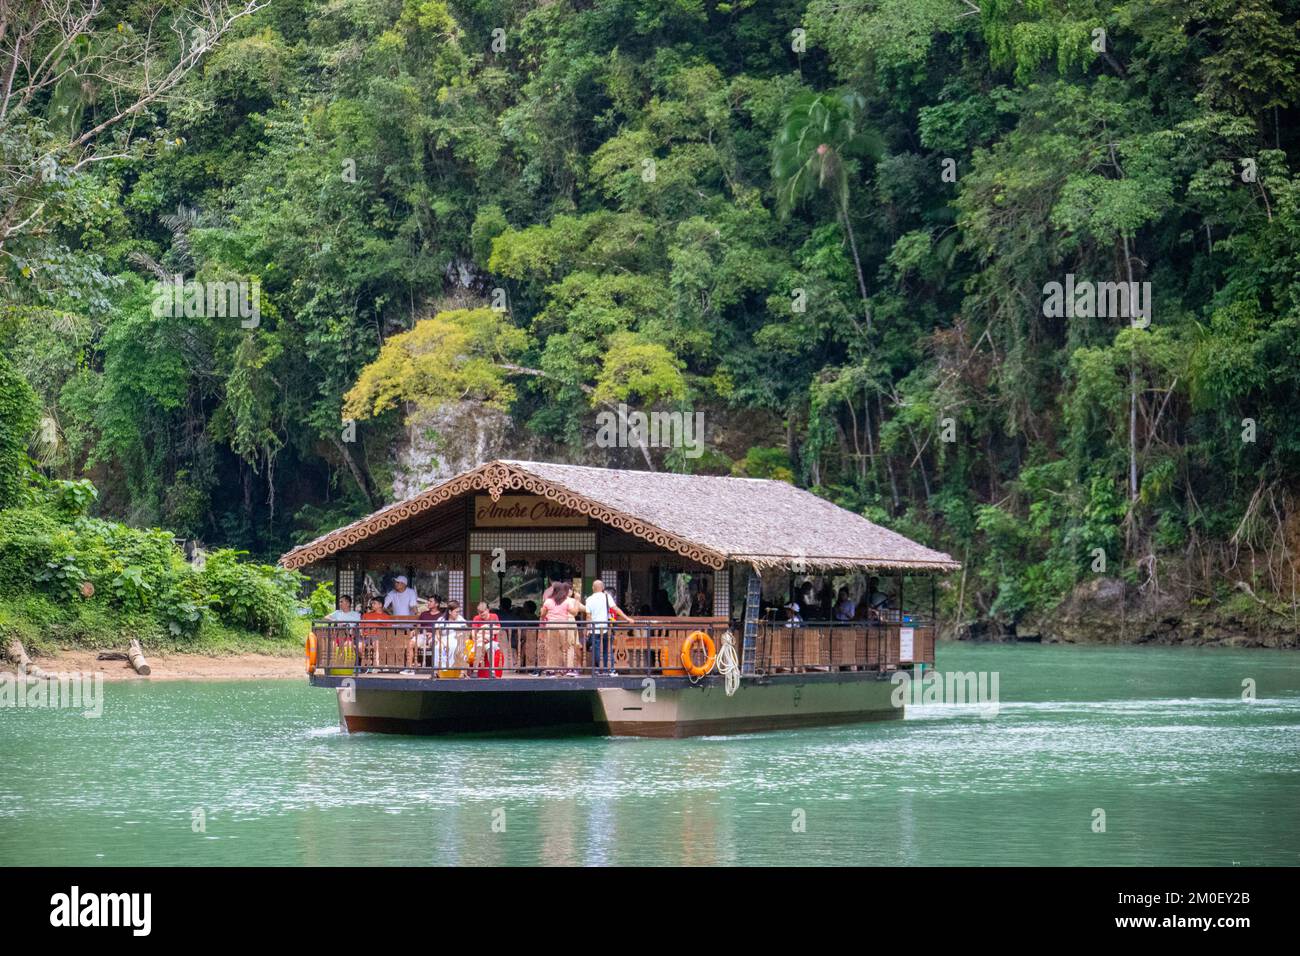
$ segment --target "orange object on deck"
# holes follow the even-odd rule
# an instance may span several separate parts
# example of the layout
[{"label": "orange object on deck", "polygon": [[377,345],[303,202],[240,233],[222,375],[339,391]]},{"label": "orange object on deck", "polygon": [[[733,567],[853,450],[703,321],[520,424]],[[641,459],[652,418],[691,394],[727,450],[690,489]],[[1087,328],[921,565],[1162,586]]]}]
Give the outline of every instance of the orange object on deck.
[{"label": "orange object on deck", "polygon": [[[716,646],[708,634],[702,631],[694,631],[686,638],[681,649],[681,663],[690,676],[698,678],[707,675],[713,668],[716,661]],[[693,664],[692,653],[693,647],[698,642],[702,642],[706,652],[706,662],[702,665]]]},{"label": "orange object on deck", "polygon": [[316,669],[317,655],[317,640],[314,630],[307,635],[305,651],[306,653],[306,670],[309,675]]}]

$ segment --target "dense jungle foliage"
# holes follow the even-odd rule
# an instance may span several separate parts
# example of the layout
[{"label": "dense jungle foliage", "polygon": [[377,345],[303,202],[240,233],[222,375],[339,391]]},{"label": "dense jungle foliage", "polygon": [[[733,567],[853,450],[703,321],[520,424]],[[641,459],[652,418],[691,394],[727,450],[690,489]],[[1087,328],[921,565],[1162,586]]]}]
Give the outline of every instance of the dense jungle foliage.
[{"label": "dense jungle foliage", "polygon": [[[102,0],[74,41],[38,24],[40,10],[68,5],[37,0],[8,5],[0,64],[21,63],[0,117],[0,347],[40,400],[22,435],[0,435],[0,452],[23,443],[47,481],[90,479],[100,492],[71,530],[70,561],[123,534],[107,518],[269,558],[388,500],[397,449],[450,404],[507,414],[519,434],[556,459],[645,468],[638,450],[594,448],[595,411],[615,405],[705,412],[707,451],[701,458],[651,449],[654,467],[788,479],[953,554],[968,567],[958,592],[964,615],[1006,621],[1051,606],[1093,572],[1204,602],[1240,579],[1275,603],[1294,603],[1300,451],[1300,3],[1295,0],[264,0],[241,3]],[[258,283],[260,316],[158,315],[156,282],[178,274],[188,281]],[[1049,283],[1149,283],[1149,322],[1082,299],[1063,316],[1044,314]],[[45,512],[28,503],[4,515],[8,534],[36,534]],[[17,472],[3,471],[0,493],[13,498]],[[163,578],[122,587],[181,588]],[[32,84],[43,57],[60,67]],[[27,57],[10,56],[31,28]]]}]

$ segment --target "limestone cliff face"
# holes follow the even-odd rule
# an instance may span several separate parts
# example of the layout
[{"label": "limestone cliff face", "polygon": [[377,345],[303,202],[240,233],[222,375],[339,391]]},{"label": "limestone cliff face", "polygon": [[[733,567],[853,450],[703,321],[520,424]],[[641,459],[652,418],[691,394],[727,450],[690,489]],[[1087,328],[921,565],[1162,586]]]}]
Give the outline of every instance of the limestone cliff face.
[{"label": "limestone cliff face", "polygon": [[476,403],[465,402],[443,407],[435,412],[425,413],[407,426],[407,442],[398,450],[393,469],[393,500],[399,500],[415,494],[442,480],[496,458],[529,458],[538,453],[534,440],[517,429],[508,415]]},{"label": "limestone cliff face", "polygon": [[[645,469],[645,459],[637,447],[602,447],[598,439],[597,409],[580,409],[581,443],[575,447],[540,438],[523,428],[507,414],[476,403],[464,402],[421,413],[406,426],[405,441],[393,451],[391,500],[400,500],[427,489],[431,484],[497,458],[527,459],[616,468]],[[779,425],[773,416],[701,405],[704,429],[703,434],[704,455],[695,465],[701,473],[728,474],[731,460],[742,456],[751,445],[776,445],[783,440]],[[658,470],[665,469],[666,448],[656,446],[649,449]]]},{"label": "limestone cliff face", "polygon": [[1168,593],[1152,596],[1116,578],[1096,578],[1080,583],[1069,597],[1050,612],[1026,616],[1010,627],[998,627],[982,621],[957,627],[958,639],[1060,643],[1254,646],[1267,647],[1300,647],[1300,627],[1290,609],[1267,606],[1241,592],[1220,603],[1195,602],[1185,596]]}]

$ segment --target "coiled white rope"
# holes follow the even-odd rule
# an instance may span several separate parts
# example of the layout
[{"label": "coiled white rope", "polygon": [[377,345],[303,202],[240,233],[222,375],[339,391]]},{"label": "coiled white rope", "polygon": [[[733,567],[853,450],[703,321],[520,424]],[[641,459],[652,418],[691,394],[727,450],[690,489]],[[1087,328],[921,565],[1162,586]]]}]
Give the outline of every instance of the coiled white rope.
[{"label": "coiled white rope", "polygon": [[734,637],[729,629],[722,635],[721,646],[717,653],[715,666],[717,671],[724,676],[724,685],[727,696],[733,696],[740,684],[740,668],[734,645]]}]

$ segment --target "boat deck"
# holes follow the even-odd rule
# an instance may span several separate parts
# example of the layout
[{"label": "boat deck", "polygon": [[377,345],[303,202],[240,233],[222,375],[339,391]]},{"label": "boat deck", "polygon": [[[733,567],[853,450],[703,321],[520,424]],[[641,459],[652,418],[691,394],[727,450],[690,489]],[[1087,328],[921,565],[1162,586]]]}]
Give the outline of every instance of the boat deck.
[{"label": "boat deck", "polygon": [[[435,622],[406,621],[346,623],[319,622],[312,627],[317,649],[314,673],[345,677],[405,677],[419,679],[421,689],[429,689],[431,681],[446,683],[515,680],[530,688],[576,678],[589,688],[592,681],[687,677],[687,663],[701,669],[708,664],[703,636],[719,651],[728,639],[745,678],[782,674],[884,672],[934,661],[935,628],[929,622],[908,619],[868,622],[812,622],[795,626],[763,621],[757,624],[749,654],[727,618],[645,619],[632,624],[549,626],[527,621],[480,626],[448,626]],[[692,636],[697,639],[689,651],[683,649]]]}]

